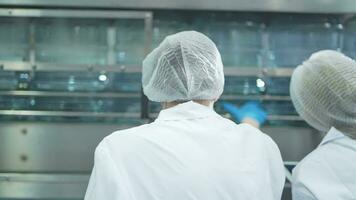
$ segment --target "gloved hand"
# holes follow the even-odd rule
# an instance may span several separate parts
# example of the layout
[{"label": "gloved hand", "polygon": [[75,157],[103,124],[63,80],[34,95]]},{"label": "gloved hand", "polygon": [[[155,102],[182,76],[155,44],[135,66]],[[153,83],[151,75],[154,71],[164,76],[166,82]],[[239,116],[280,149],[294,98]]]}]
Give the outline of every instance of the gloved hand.
[{"label": "gloved hand", "polygon": [[251,101],[244,104],[244,105],[239,108],[235,105],[231,103],[225,102],[221,103],[224,110],[231,114],[235,121],[240,122],[244,121],[243,120],[248,118],[254,120],[260,124],[258,125],[261,125],[265,122],[267,117],[267,113],[265,111],[262,107],[261,104],[256,101]]}]

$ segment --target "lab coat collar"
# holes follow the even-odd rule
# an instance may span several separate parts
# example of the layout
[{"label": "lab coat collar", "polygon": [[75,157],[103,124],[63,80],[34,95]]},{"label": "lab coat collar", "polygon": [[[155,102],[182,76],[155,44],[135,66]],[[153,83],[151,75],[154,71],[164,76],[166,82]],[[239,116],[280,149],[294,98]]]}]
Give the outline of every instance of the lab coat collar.
[{"label": "lab coat collar", "polygon": [[333,127],[328,131],[328,132],[324,138],[319,146],[323,145],[330,142],[341,138],[346,137],[342,132]]},{"label": "lab coat collar", "polygon": [[219,116],[213,109],[195,102],[191,101],[183,103],[182,103],[175,106],[167,109],[161,110],[156,121],[175,121],[182,120],[195,119],[202,118],[215,117]]}]

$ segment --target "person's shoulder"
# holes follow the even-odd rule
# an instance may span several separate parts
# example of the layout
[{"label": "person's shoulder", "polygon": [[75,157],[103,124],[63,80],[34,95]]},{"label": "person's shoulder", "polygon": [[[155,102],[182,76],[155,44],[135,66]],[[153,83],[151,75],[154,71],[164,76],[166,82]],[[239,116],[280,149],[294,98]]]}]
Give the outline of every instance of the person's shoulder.
[{"label": "person's shoulder", "polygon": [[109,140],[114,140],[118,138],[124,138],[129,137],[133,134],[137,134],[138,133],[143,132],[148,129],[153,125],[151,124],[145,124],[141,125],[125,129],[119,130],[116,131],[105,137],[107,138],[104,139]]},{"label": "person's shoulder", "polygon": [[97,148],[107,148],[114,147],[116,148],[128,146],[130,144],[132,144],[141,138],[137,137],[142,133],[146,133],[149,132],[150,127],[151,129],[152,124],[144,124],[142,125],[126,129],[118,130],[110,134],[103,139],[100,143]]},{"label": "person's shoulder", "polygon": [[273,146],[273,148],[277,147],[276,143],[273,140],[270,136],[263,132],[259,129],[249,124],[245,123],[241,123],[237,124],[234,122],[228,119],[223,118],[224,121],[230,130],[230,131],[235,132],[237,136],[240,136],[246,138],[246,140],[251,141],[262,143],[263,143],[268,146]]},{"label": "person's shoulder", "polygon": [[223,117],[222,116],[218,116],[220,117],[218,118],[221,123],[221,125],[226,127],[227,128],[232,130],[237,131],[251,135],[258,135],[262,133],[260,130],[254,127],[249,124],[245,123],[238,123],[238,124],[231,120]]},{"label": "person's shoulder", "polygon": [[275,143],[270,136],[263,132],[261,130],[246,123],[242,123],[237,125],[237,129],[242,132],[248,136],[252,137],[259,140],[268,143],[266,144],[276,145]]},{"label": "person's shoulder", "polygon": [[320,146],[319,146],[302,159],[298,164],[299,167],[301,168],[306,166],[315,165],[319,165],[324,162],[322,160],[322,156],[324,149],[325,148],[320,148]]},{"label": "person's shoulder", "polygon": [[265,134],[261,131],[261,130],[257,128],[252,126],[252,125],[245,123],[239,123],[241,124],[236,124],[236,128],[242,131],[247,134],[260,136]]},{"label": "person's shoulder", "polygon": [[326,171],[324,170],[319,170],[321,169],[325,169],[325,164],[322,158],[322,151],[324,150],[318,147],[301,160],[293,170],[293,178],[295,181],[302,180],[306,180],[306,178],[309,178],[315,176],[319,176],[317,175]]}]

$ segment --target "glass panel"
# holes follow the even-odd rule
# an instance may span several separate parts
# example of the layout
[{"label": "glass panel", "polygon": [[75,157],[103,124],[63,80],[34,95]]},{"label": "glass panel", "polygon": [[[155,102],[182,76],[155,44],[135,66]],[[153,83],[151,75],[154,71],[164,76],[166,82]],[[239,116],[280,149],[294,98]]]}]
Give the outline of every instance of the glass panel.
[{"label": "glass panel", "polygon": [[112,92],[141,92],[141,73],[110,73],[88,72],[36,72],[34,76],[31,81],[30,88],[32,90],[48,91],[52,91],[89,92],[105,92],[103,91]]},{"label": "glass panel", "polygon": [[150,100],[149,105],[149,109],[151,114],[152,113],[158,114],[161,110],[162,108],[161,103],[155,102],[151,102]]},{"label": "glass panel", "polygon": [[263,104],[263,106],[269,115],[298,115],[291,101],[265,101],[261,104]]},{"label": "glass panel", "polygon": [[18,81],[17,76],[15,72],[3,71],[1,71],[0,74],[0,90],[14,90],[16,89],[18,85]]},{"label": "glass panel", "polygon": [[29,42],[29,25],[27,19],[13,18],[1,18],[0,21],[0,60],[13,61],[24,61],[28,60],[28,56]]},{"label": "glass panel", "polygon": [[141,90],[141,73],[129,73],[131,74],[125,73],[119,73],[115,75],[114,79],[113,84],[115,91],[130,92],[140,92]]},{"label": "glass panel", "polygon": [[205,34],[213,40],[217,46],[221,54],[223,62],[225,66],[232,66],[255,67],[261,65],[261,55],[260,53],[262,44],[261,35],[261,25],[255,18],[255,16],[239,15],[227,13],[198,12],[190,12],[188,11],[181,15],[164,12],[158,12],[155,16],[153,31],[153,43],[155,47],[168,35],[181,31],[188,30],[196,30]]},{"label": "glass panel", "polygon": [[117,32],[117,42],[115,51],[116,59],[117,64],[141,66],[142,60],[144,59],[145,47],[145,39],[144,24],[143,20],[120,20],[115,24]]},{"label": "glass panel", "polygon": [[343,39],[342,44],[343,42],[343,53],[344,53],[354,59],[356,58],[356,36],[355,38],[356,32],[356,21],[354,20],[352,21],[351,21],[346,25]]},{"label": "glass panel", "polygon": [[193,27],[196,28],[204,33],[214,41],[218,48],[221,54],[223,62],[226,67],[232,66],[245,67],[256,67],[261,65],[261,58],[260,53],[262,45],[261,28],[261,24],[246,17],[237,15],[227,14],[218,15],[214,13],[212,14],[205,14],[197,17],[193,23]]},{"label": "glass panel", "polygon": [[289,95],[289,91],[290,79],[289,77],[281,77],[283,78],[277,77],[274,77],[270,78],[265,78],[266,86],[266,93],[272,95]]},{"label": "glass panel", "polygon": [[68,97],[41,97],[11,96],[0,96],[0,110],[29,110],[52,111],[76,111],[99,112],[117,112],[140,113],[140,98],[126,98],[118,99],[98,98]]},{"label": "glass panel", "polygon": [[60,63],[75,64],[106,64],[107,56],[107,32],[108,22],[103,20],[73,19],[40,19],[36,21],[36,26],[37,60],[40,62]]},{"label": "glass panel", "polygon": [[326,18],[311,16],[300,17],[290,16],[284,16],[282,17],[277,17],[272,20],[267,28],[269,36],[269,44],[270,52],[267,56],[268,66],[273,67],[295,67],[300,64],[310,56],[313,52],[324,49],[338,49],[338,36],[337,25]]},{"label": "glass panel", "polygon": [[[265,109],[268,115],[298,115],[291,101],[262,101],[263,108]],[[235,104],[238,106],[241,106],[247,102],[246,100],[235,100],[231,101],[228,101]],[[226,111],[222,108],[220,103],[217,103],[216,106],[216,111],[220,113],[226,113]]]},{"label": "glass panel", "polygon": [[72,91],[70,92],[79,91],[89,91],[91,92],[96,91],[100,91],[111,90],[115,74],[111,74],[92,72],[59,72],[55,73],[51,72],[38,72],[35,77],[32,84],[32,89],[36,90],[49,91]]},{"label": "glass panel", "polygon": [[224,94],[237,94],[250,95],[254,95],[262,93],[265,91],[265,87],[258,87],[257,83],[258,77],[244,77],[230,76],[226,76],[225,79],[225,83]]},{"label": "glass panel", "polygon": [[[184,19],[184,15],[172,14],[172,12],[166,13],[168,12],[159,12],[154,16],[153,29],[153,39],[152,37],[153,42],[153,46],[154,48],[158,46],[163,40],[166,36],[173,34],[177,32],[186,30],[190,30],[192,29],[185,18]],[[185,15],[185,16],[189,16],[187,15],[189,14]]]}]

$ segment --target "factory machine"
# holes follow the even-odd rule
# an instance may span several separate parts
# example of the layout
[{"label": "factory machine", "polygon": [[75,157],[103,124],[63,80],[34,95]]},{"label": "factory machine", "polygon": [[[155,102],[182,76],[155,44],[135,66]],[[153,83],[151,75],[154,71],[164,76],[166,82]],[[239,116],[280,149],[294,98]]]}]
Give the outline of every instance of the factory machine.
[{"label": "factory machine", "polygon": [[[153,0],[111,1],[76,0],[59,2],[38,0],[26,1],[0,0],[0,199],[83,199],[92,167],[95,148],[104,137],[114,131],[140,125],[154,120],[160,109],[159,103],[149,102],[142,92],[141,83],[141,64],[146,54],[160,43],[165,36],[183,30],[196,30],[204,33],[216,43],[222,56],[226,78],[225,89],[220,101],[232,102],[239,106],[247,101],[260,101],[268,114],[268,121],[261,129],[276,141],[280,149],[288,171],[320,142],[322,135],[307,125],[296,113],[289,96],[289,81],[294,68],[313,52],[323,49],[339,50],[352,57],[356,56],[356,25],[353,15],[344,13],[356,12],[350,5],[356,3],[345,0],[341,1],[282,1],[259,0],[250,2],[226,0],[204,3],[197,0],[172,1],[159,4]],[[287,179],[283,199],[290,199],[290,183]],[[223,115],[229,117],[217,102],[215,110]]]}]

